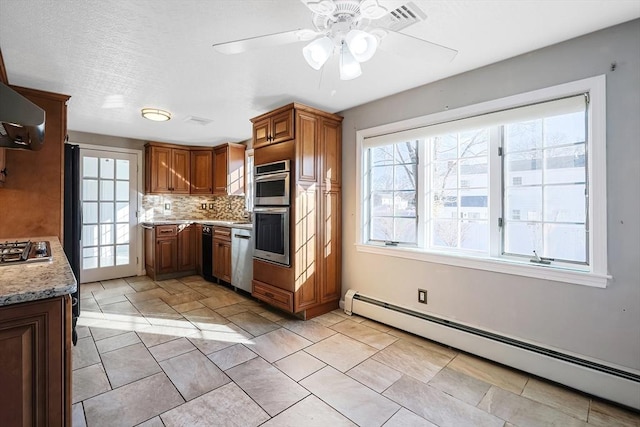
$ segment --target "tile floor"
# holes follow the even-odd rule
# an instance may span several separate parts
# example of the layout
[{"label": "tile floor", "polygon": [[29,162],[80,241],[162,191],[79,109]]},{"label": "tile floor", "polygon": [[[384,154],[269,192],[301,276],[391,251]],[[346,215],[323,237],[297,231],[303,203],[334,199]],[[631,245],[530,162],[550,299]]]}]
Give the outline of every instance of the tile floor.
[{"label": "tile floor", "polygon": [[522,426],[640,426],[640,415],[504,367],[357,316],[349,317],[340,310],[303,322],[229,289],[192,276],[180,279],[155,282],[144,276],[82,285],[78,344],[73,349],[73,426],[305,426]]}]

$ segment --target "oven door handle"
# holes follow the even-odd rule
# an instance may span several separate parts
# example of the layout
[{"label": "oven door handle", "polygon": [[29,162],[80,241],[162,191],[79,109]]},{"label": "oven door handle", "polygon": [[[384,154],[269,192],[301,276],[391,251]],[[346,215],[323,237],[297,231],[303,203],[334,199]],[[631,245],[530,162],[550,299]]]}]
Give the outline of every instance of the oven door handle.
[{"label": "oven door handle", "polygon": [[254,177],[254,180],[256,183],[261,182],[275,181],[280,180],[284,180],[282,179],[288,180],[289,176],[289,172],[284,172],[282,173],[270,174],[266,175],[262,175]]}]

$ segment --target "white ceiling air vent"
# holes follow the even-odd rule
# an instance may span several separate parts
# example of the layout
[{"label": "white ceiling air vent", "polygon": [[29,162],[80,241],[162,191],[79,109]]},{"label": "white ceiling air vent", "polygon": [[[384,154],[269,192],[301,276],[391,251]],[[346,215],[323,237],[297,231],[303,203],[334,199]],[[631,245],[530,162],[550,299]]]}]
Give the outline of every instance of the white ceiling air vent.
[{"label": "white ceiling air vent", "polygon": [[387,28],[393,31],[399,31],[416,23],[424,21],[428,16],[412,2],[409,2],[393,10],[392,10],[383,17],[376,21],[376,26],[379,27]]},{"label": "white ceiling air vent", "polygon": [[213,122],[213,120],[194,116],[189,116],[184,119],[184,123],[188,123],[198,125],[205,126]]}]

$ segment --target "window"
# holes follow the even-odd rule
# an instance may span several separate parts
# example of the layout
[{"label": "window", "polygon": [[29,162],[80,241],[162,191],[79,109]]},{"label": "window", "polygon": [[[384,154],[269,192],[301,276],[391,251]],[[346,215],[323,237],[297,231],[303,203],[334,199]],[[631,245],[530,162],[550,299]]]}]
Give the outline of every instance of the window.
[{"label": "window", "polygon": [[358,132],[361,154],[361,201],[359,250],[466,266],[537,277],[541,275],[556,280],[600,286],[606,286],[606,227],[604,139],[604,77],[599,77],[422,118],[403,123]]}]

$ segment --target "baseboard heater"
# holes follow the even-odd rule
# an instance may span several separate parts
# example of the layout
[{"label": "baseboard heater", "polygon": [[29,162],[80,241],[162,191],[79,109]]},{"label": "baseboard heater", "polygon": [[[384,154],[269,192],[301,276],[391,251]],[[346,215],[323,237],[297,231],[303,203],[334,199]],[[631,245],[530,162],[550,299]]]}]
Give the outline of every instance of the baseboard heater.
[{"label": "baseboard heater", "polygon": [[427,314],[363,295],[350,289],[345,296],[344,309],[347,314],[357,314],[429,339],[518,369],[640,411],[640,375],[601,363],[534,344]]}]

